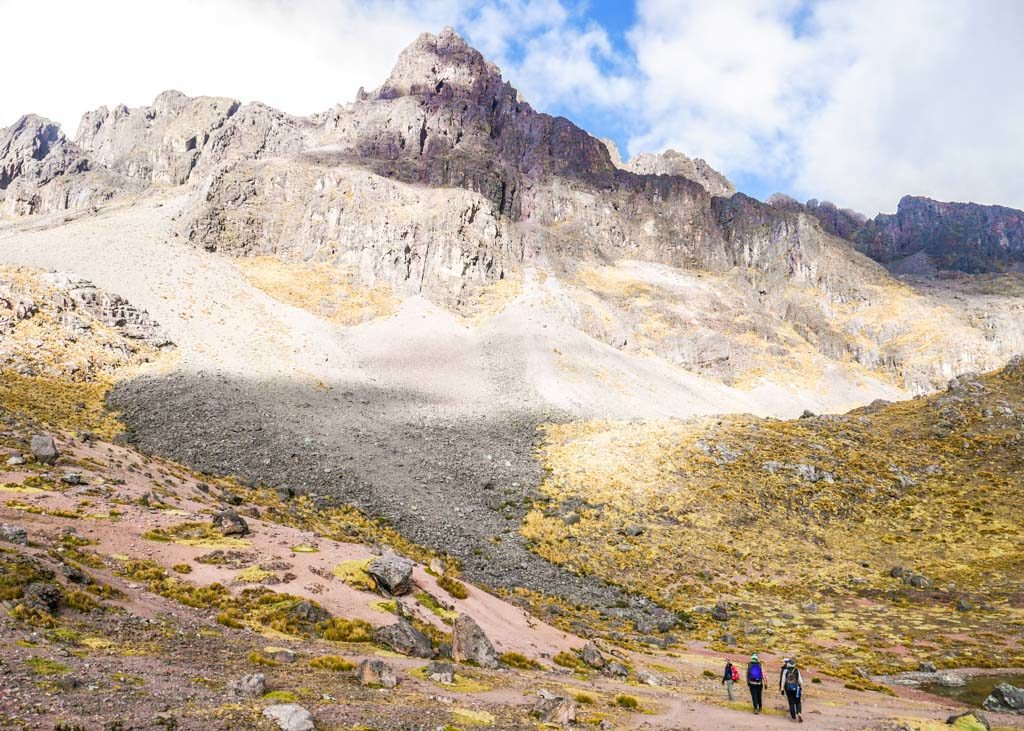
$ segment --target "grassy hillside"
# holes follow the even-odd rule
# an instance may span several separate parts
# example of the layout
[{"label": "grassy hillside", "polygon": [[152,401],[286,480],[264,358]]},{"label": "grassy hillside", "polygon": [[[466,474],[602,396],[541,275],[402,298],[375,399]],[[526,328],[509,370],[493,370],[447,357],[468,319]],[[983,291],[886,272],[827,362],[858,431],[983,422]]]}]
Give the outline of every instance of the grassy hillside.
[{"label": "grassy hillside", "polygon": [[[945,393],[895,404],[879,403],[848,413],[784,421],[738,416],[694,421],[600,422],[547,425],[541,455],[549,474],[541,487],[545,497],[528,516],[522,530],[540,555],[638,592],[693,617],[695,636],[723,649],[733,640],[745,651],[773,649],[795,654],[851,680],[862,673],[909,669],[928,659],[941,667],[1021,665],[1024,606],[1024,361],[1019,359],[1000,372],[956,380]],[[723,601],[729,619],[716,619],[706,610]],[[891,575],[896,567],[904,569],[905,578]]]}]

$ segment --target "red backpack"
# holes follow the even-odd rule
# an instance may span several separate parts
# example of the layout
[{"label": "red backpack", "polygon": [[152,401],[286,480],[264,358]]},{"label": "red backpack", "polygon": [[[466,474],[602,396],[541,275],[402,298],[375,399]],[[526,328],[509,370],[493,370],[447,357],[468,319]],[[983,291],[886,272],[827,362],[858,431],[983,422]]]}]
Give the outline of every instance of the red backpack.
[{"label": "red backpack", "polygon": [[737,667],[734,665],[731,669],[731,677],[732,681],[737,682],[740,680],[740,675]]}]

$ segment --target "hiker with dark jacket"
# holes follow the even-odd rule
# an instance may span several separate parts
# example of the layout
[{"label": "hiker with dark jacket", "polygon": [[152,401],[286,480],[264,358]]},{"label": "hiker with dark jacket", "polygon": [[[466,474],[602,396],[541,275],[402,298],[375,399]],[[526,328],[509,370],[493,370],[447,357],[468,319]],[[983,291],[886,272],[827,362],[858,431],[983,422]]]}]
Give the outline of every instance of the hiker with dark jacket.
[{"label": "hiker with dark jacket", "polygon": [[763,688],[765,680],[765,671],[759,660],[757,653],[752,655],[746,671],[746,679],[751,696],[752,703],[755,714],[760,714],[762,710],[762,700]]},{"label": "hiker with dark jacket", "polygon": [[788,703],[791,720],[796,720],[802,723],[802,677],[795,661],[790,658],[785,658],[780,674],[780,692],[786,696]]},{"label": "hiker with dark jacket", "polygon": [[722,680],[721,682],[727,687],[728,700],[734,701],[733,690],[734,683],[739,680],[739,672],[737,667],[732,664],[730,660],[727,660],[724,671]]}]

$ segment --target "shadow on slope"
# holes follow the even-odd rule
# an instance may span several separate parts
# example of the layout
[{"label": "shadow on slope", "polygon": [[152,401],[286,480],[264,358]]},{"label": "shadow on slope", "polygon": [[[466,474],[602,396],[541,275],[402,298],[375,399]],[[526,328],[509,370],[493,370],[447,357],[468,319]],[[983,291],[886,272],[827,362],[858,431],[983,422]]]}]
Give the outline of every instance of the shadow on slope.
[{"label": "shadow on slope", "polygon": [[202,472],[234,476],[247,484],[264,484],[346,503],[390,522],[408,539],[456,558],[471,581],[514,592],[518,587],[597,609],[612,630],[629,631],[628,620],[645,619],[671,628],[673,616],[644,597],[632,597],[598,579],[582,577],[528,551],[517,531],[526,510],[537,499],[542,470],[534,455],[540,414],[502,412],[472,417],[449,414],[435,398],[404,389],[338,388],[317,392],[312,387],[289,381],[257,381],[209,373],[174,374],[142,377],[117,385],[108,400],[127,427],[127,439],[143,450],[176,460]]}]

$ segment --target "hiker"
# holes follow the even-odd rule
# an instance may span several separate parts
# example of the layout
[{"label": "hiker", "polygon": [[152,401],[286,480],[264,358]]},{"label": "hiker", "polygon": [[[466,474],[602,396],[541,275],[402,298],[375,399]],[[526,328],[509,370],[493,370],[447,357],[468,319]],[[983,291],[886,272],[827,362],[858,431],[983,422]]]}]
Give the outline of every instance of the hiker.
[{"label": "hiker", "polygon": [[791,720],[795,720],[802,723],[802,677],[794,659],[786,657],[780,672],[780,692],[786,696],[788,703]]},{"label": "hiker", "polygon": [[733,690],[734,683],[739,681],[740,678],[738,668],[730,662],[732,660],[727,660],[723,675],[722,682],[726,687],[729,701],[734,701]]},{"label": "hiker", "polygon": [[755,714],[760,714],[762,710],[762,698],[765,675],[764,670],[759,660],[758,656],[755,652],[752,656],[746,672],[746,679],[751,696],[752,703]]}]

